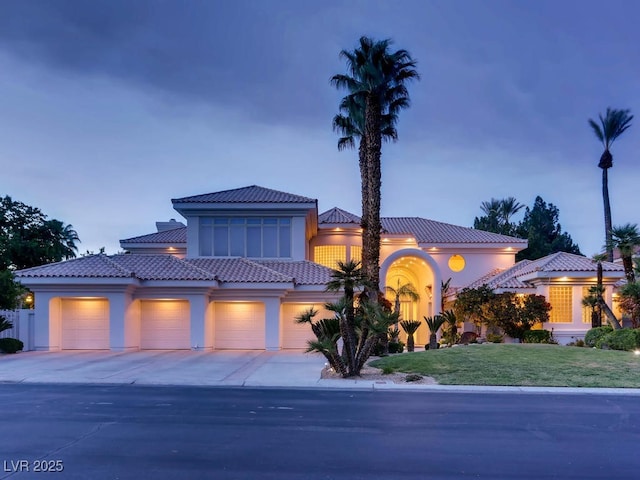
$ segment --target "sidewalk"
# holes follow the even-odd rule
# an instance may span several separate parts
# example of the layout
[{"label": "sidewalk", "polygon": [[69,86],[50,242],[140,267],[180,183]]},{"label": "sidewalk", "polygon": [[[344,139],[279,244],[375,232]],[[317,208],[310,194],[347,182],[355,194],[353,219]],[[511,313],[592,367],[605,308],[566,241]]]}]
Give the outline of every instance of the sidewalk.
[{"label": "sidewalk", "polygon": [[320,379],[320,373],[325,364],[325,359],[321,355],[304,353],[300,351],[225,351],[203,352],[181,351],[149,351],[127,352],[66,351],[62,352],[22,352],[15,355],[0,355],[0,383],[87,384],[183,385],[249,387],[343,389],[398,391],[492,393],[623,395],[640,396],[640,389],[600,388],[472,386],[397,384],[389,380],[339,379]]}]

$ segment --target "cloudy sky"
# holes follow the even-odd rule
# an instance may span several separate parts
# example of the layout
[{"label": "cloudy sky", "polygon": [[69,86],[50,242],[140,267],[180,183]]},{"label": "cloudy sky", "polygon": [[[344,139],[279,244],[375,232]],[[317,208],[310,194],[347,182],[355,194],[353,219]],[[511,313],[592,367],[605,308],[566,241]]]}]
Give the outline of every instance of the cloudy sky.
[{"label": "cloudy sky", "polygon": [[[401,115],[398,143],[383,146],[383,216],[420,216],[470,227],[482,201],[511,195],[530,206],[537,194],[560,208],[560,223],[587,256],[601,250],[604,235],[600,170],[596,167],[602,149],[586,122],[610,106],[640,112],[640,29],[640,4],[631,0],[579,0],[306,1],[294,0],[165,1],[119,0],[5,0],[0,3],[0,193],[42,209],[48,216],[73,224],[82,240],[80,252],[106,247],[108,254],[117,252],[119,239],[155,231],[154,221],[178,217],[169,199],[255,184],[317,198],[321,212],[336,205],[359,214],[359,178],[356,151],[338,152],[330,123],[342,94],[329,85],[331,75],[346,71],[338,51],[355,47],[360,35],[394,39],[395,47],[408,49],[418,63],[421,81],[409,86],[413,106]],[[614,225],[640,222],[636,196],[639,180],[640,125],[635,125],[613,145],[614,166],[609,175]]]}]

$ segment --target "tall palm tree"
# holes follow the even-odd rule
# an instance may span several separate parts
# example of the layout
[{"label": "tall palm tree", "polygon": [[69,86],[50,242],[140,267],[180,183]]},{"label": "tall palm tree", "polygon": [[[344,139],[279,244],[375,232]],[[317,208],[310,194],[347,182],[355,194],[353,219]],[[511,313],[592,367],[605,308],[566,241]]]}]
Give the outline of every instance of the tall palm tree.
[{"label": "tall palm tree", "polygon": [[596,136],[604,146],[604,150],[599,160],[598,167],[602,169],[602,191],[604,207],[605,233],[607,256],[609,262],[613,262],[612,229],[612,224],[611,211],[608,188],[608,169],[613,166],[613,157],[610,151],[610,148],[616,139],[630,127],[633,117],[630,113],[629,109],[620,110],[608,108],[605,115],[599,114],[600,124],[596,123],[593,119],[589,119],[589,123],[593,130]]},{"label": "tall palm tree", "polygon": [[379,287],[379,264],[381,223],[380,218],[381,188],[381,148],[383,139],[396,140],[397,134],[395,128],[398,113],[410,105],[406,82],[420,77],[415,69],[416,63],[406,50],[389,51],[393,41],[389,39],[377,41],[367,37],[361,37],[357,48],[352,51],[342,50],[339,56],[346,60],[348,73],[333,76],[330,81],[337,89],[346,89],[348,93],[341,103],[340,108],[344,118],[350,118],[350,123],[334,117],[334,126],[345,136],[339,142],[339,146],[354,146],[354,141],[347,138],[360,137],[359,158],[362,183],[362,220],[363,236],[362,267],[368,283],[365,287],[368,299],[376,303]]}]

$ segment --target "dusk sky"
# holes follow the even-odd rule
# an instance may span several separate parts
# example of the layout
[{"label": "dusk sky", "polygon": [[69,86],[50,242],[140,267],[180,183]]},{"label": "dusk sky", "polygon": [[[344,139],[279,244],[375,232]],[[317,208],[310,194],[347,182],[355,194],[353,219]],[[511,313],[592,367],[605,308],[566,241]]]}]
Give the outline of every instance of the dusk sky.
[{"label": "dusk sky", "polygon": [[[155,232],[155,220],[181,219],[169,199],[256,184],[318,199],[320,212],[335,206],[360,214],[360,192],[357,151],[338,152],[331,122],[343,93],[329,86],[330,76],[346,71],[338,51],[355,47],[361,35],[394,39],[394,47],[407,49],[417,61],[422,80],[409,85],[412,107],[400,115],[398,143],[383,145],[383,216],[418,216],[470,227],[482,201],[510,196],[531,207],[537,194],[560,209],[560,223],[588,257],[601,250],[604,242],[601,171],[597,166],[602,148],[586,121],[611,106],[640,113],[640,3],[633,1],[552,0],[335,1],[267,0],[260,1],[4,0],[0,4],[0,193],[41,209],[47,215],[73,225],[81,238],[80,252],[106,247],[107,254],[119,251],[119,239]],[[635,123],[613,146],[614,165],[609,174],[613,224],[638,223],[640,124]]]}]

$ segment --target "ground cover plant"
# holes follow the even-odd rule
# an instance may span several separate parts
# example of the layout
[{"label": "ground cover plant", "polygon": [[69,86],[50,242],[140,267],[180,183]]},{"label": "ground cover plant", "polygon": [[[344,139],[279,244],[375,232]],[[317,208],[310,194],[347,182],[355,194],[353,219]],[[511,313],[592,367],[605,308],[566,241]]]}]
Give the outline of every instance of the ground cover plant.
[{"label": "ground cover plant", "polygon": [[558,386],[579,387],[611,387],[640,388],[640,356],[630,352],[540,344],[472,344],[472,345],[392,356],[376,360],[370,365],[389,371],[418,374],[433,377],[439,384],[462,385]]}]

